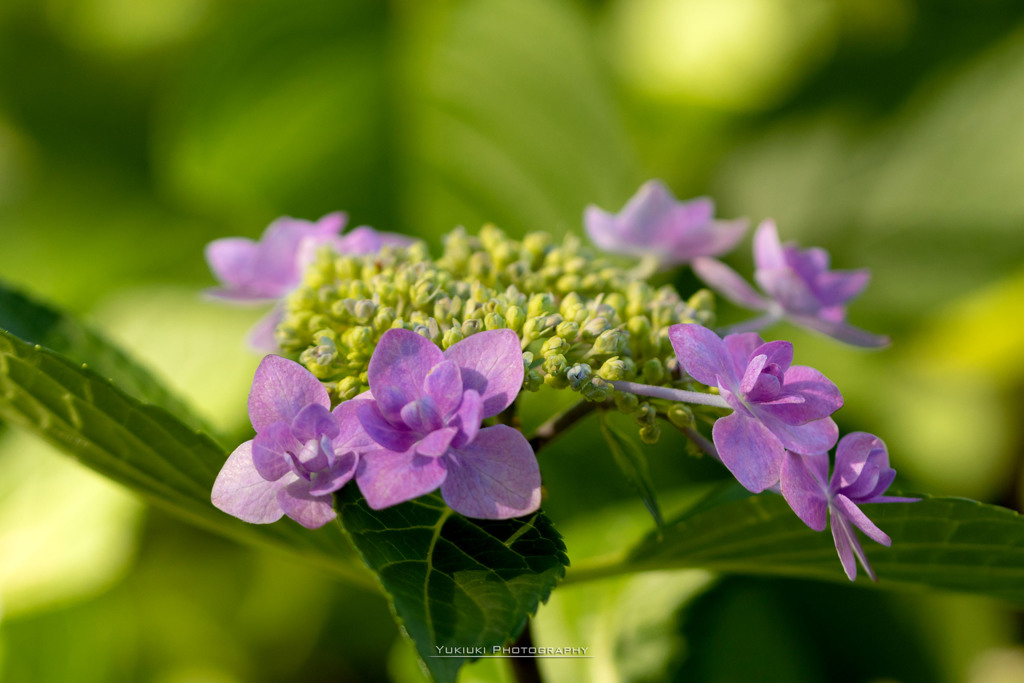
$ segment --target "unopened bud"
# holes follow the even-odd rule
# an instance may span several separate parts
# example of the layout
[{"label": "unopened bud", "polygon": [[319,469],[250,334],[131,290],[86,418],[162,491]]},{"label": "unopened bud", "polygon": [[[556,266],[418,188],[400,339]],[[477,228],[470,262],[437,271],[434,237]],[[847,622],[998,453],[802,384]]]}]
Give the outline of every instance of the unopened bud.
[{"label": "unopened bud", "polygon": [[585,382],[591,379],[593,375],[592,368],[587,364],[581,363],[573,365],[567,372],[566,375],[570,388],[575,391],[579,391]]},{"label": "unopened bud", "polygon": [[611,385],[599,377],[594,377],[582,386],[580,392],[588,401],[595,402],[604,402],[611,396],[613,389]]},{"label": "unopened bud", "polygon": [[494,330],[506,328],[506,321],[499,313],[494,312],[486,314],[484,321],[484,326],[486,330]]},{"label": "unopened bud", "polygon": [[621,329],[609,329],[604,332],[594,341],[593,350],[594,354],[607,355],[617,355],[626,353],[628,349],[629,333]]},{"label": "unopened bud", "polygon": [[652,445],[658,443],[661,431],[659,426],[655,424],[642,427],[639,432],[640,440],[646,444]]},{"label": "unopened bud", "polygon": [[668,410],[668,418],[671,423],[678,428],[683,429],[692,429],[695,425],[695,417],[691,409],[686,405],[679,403],[674,403]]},{"label": "unopened bud", "polygon": [[653,385],[659,385],[665,380],[665,372],[661,362],[658,358],[650,358],[643,363],[642,370],[642,376],[645,383]]}]

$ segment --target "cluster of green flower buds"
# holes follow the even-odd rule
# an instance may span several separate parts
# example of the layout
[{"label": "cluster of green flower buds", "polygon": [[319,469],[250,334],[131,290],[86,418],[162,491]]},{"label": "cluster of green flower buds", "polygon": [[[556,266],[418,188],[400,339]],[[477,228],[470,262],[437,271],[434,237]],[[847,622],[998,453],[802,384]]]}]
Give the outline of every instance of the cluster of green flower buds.
[{"label": "cluster of green flower buds", "polygon": [[285,315],[275,334],[282,351],[293,355],[327,386],[335,401],[346,400],[367,389],[367,366],[379,337],[390,328],[405,328],[417,332],[444,349],[477,332],[508,327],[520,336],[525,372],[524,389],[534,391],[545,385],[557,389],[568,389],[593,402],[611,401],[620,410],[635,417],[645,441],[655,441],[658,433],[651,404],[612,390],[610,380],[635,380],[654,385],[684,386],[667,333],[669,326],[683,322],[710,323],[713,299],[705,289],[684,301],[671,286],[655,288],[591,250],[571,234],[558,244],[545,232],[530,233],[518,242],[492,226],[485,226],[476,237],[459,228],[445,236],[442,256],[432,260],[425,243],[385,247],[378,253],[362,256],[339,255],[324,249],[305,273],[303,284],[287,298]]}]

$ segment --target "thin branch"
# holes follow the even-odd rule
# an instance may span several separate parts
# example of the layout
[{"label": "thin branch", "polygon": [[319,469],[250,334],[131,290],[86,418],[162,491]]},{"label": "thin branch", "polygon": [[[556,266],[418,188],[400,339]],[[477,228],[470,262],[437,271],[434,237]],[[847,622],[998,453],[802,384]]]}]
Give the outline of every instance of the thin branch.
[{"label": "thin branch", "polygon": [[[536,657],[517,657],[509,659],[514,680],[518,683],[543,683]],[[526,624],[519,636],[514,643],[515,647],[524,648],[520,651],[529,652],[533,645],[530,619]]]},{"label": "thin branch", "polygon": [[577,422],[591,413],[596,408],[598,404],[585,400],[581,400],[568,409],[551,418],[539,427],[529,438],[529,442],[535,453],[539,452],[545,446]]}]

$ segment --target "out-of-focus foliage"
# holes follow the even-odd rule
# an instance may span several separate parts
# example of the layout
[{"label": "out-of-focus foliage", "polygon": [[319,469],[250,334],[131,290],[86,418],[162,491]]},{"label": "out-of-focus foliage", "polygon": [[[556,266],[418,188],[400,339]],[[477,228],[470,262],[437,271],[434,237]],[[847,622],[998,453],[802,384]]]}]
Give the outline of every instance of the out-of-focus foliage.
[{"label": "out-of-focus foliage", "polygon": [[[217,428],[247,439],[243,399],[258,358],[244,349],[241,338],[258,311],[218,311],[188,298],[212,282],[200,257],[205,242],[224,235],[256,236],[278,214],[314,219],[332,210],[348,210],[352,222],[434,238],[455,225],[494,221],[515,236],[530,228],[579,232],[582,207],[592,202],[614,211],[647,177],[663,177],[680,197],[711,193],[724,216],[775,217],[783,238],[828,247],[839,268],[871,267],[874,282],[851,310],[852,322],[893,336],[893,349],[866,355],[784,327],[769,332],[794,340],[798,362],[822,368],[844,391],[843,430],[868,429],[885,438],[904,489],[971,496],[1020,508],[1024,436],[1019,419],[1024,372],[1020,360],[1024,242],[1024,7],[1013,0],[815,0],[435,0],[284,1],[280,0],[5,0],[0,12],[0,278],[91,319],[193,402]],[[105,515],[125,504],[114,494],[104,503],[43,456],[28,474],[20,436],[2,434],[1,477],[0,528],[31,533],[39,548],[14,585],[6,568],[0,591],[0,681],[112,681],[409,680],[406,655],[381,598],[339,587],[320,571],[235,546],[152,512]],[[1022,652],[1007,608],[987,601],[932,595],[865,594],[853,588],[740,579],[676,586],[641,577],[563,587],[541,611],[535,637],[594,647],[605,669],[571,661],[550,677],[645,680],[667,672],[681,680],[750,677],[754,661],[786,680],[998,681],[1020,679]],[[577,548],[612,548],[613,526],[585,524],[601,504],[621,500],[639,525],[652,523],[593,430],[582,427],[544,452],[545,509],[562,532],[575,563]],[[682,439],[668,433],[648,459],[657,492],[720,476],[716,464],[684,457]],[[839,611],[844,635],[867,639],[862,667],[837,669],[819,624]],[[56,570],[46,588],[13,590],[38,560]],[[60,560],[69,536],[107,552]],[[466,667],[466,679],[498,680],[490,662]],[[667,597],[653,609],[631,609],[659,591]],[[0,556],[8,561],[15,540],[3,535]],[[750,264],[748,251],[729,259],[740,270]],[[737,639],[751,644],[746,657],[734,657]],[[722,305],[724,321],[742,315]]]}]

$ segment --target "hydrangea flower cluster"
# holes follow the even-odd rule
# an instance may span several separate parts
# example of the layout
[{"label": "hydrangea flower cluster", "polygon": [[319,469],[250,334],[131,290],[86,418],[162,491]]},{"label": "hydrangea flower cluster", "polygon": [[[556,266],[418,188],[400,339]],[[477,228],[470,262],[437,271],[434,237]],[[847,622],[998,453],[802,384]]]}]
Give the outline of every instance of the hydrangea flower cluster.
[{"label": "hydrangea flower cluster", "polygon": [[[582,405],[632,414],[644,443],[659,440],[659,418],[679,428],[697,446],[718,459],[748,491],[781,493],[802,521],[820,532],[830,519],[837,550],[848,577],[855,578],[857,558],[874,579],[852,527],[888,546],[889,540],[857,507],[864,503],[912,501],[883,495],[894,477],[883,442],[869,434],[840,435],[832,414],[844,404],[840,390],[818,370],[795,364],[792,343],[763,340],[754,330],[783,318],[859,345],[879,345],[881,339],[845,324],[845,303],[867,286],[867,271],[830,271],[827,252],[780,244],[774,224],[766,220],[755,233],[756,278],[767,298],[714,258],[735,246],[746,230],[746,221],[714,221],[711,200],[676,201],[662,183],[651,180],[616,216],[588,206],[583,221],[595,244],[616,254],[606,257],[571,235],[559,243],[540,231],[515,241],[491,225],[472,236],[460,227],[445,236],[443,254],[433,259],[425,243],[360,227],[342,238],[343,215],[335,213],[314,224],[285,219],[272,225],[259,243],[226,239],[210,246],[208,256],[228,298],[276,298],[274,344],[287,359],[269,355],[258,368],[248,406],[256,436],[233,452],[217,480],[212,500],[218,507],[249,522],[266,523],[286,515],[312,528],[333,520],[332,494],[352,480],[373,509],[396,505],[439,489],[450,509],[471,518],[504,519],[533,513],[541,504],[541,473],[531,444],[515,426],[513,410],[520,392],[547,387],[579,393]],[[700,277],[733,300],[766,313],[741,332],[722,336],[714,331],[711,294],[704,289],[685,300],[670,286],[655,288],[616,261],[626,254],[663,266],[689,263]],[[696,413],[713,424],[710,443],[696,431]],[[828,480],[829,454],[838,441],[833,476]]]}]

